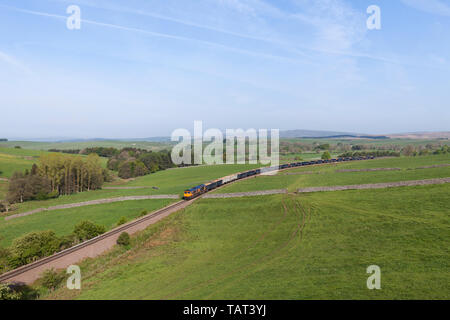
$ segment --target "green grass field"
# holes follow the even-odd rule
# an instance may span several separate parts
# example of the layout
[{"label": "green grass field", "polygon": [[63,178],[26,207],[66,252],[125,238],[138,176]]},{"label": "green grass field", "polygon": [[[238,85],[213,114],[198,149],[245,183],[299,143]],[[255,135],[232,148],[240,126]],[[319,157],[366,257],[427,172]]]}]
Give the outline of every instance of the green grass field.
[{"label": "green grass field", "polygon": [[362,145],[381,146],[379,145],[388,146],[401,146],[412,145],[417,146],[421,145],[442,143],[443,144],[450,144],[450,140],[434,139],[400,139],[396,138],[392,139],[316,139],[310,138],[300,139],[281,139],[285,141],[296,142],[300,142],[310,144],[312,143],[323,144],[337,145],[338,143],[356,145]]},{"label": "green grass field", "polygon": [[7,221],[0,219],[0,246],[5,247],[9,247],[14,239],[30,232],[52,230],[59,236],[70,234],[73,230],[75,225],[84,220],[89,220],[97,224],[103,225],[108,229],[112,229],[121,217],[126,217],[129,221],[139,216],[143,210],[149,211],[153,211],[168,205],[174,202],[173,200],[165,200],[150,200],[128,201],[115,203],[95,205],[83,207],[43,212]]},{"label": "green grass field", "polygon": [[[98,190],[63,196],[56,199],[52,199],[43,201],[31,201],[13,205],[16,209],[9,214],[15,214],[32,210],[39,208],[44,208],[56,205],[72,203],[100,199],[136,195],[180,194],[180,198],[184,190],[191,187],[234,173],[249,170],[256,167],[261,167],[258,165],[220,165],[216,166],[203,166],[175,169],[161,171],[147,176],[139,177],[132,181],[119,184],[115,183],[105,184],[105,186],[124,187],[140,186],[149,187],[144,189],[118,190]],[[153,185],[160,189],[152,189]]]},{"label": "green grass field", "polygon": [[[44,154],[48,154],[48,152],[29,149],[18,149],[12,148],[0,147],[0,177],[10,178],[15,171],[23,172],[27,169],[30,170],[33,164],[38,162],[40,155]],[[102,167],[106,168],[107,158],[101,158]]]},{"label": "green grass field", "polygon": [[165,149],[167,150],[171,149],[172,143],[168,142],[158,142],[136,141],[105,140],[101,140],[97,141],[91,141],[69,142],[40,142],[16,141],[0,142],[0,147],[12,148],[19,145],[22,148],[30,150],[47,150],[51,149],[64,150],[76,149],[80,150],[91,147],[111,147],[119,149],[130,147],[158,151]]},{"label": "green grass field", "polygon": [[[111,252],[98,258],[87,260],[81,264],[83,280],[81,292],[61,289],[44,297],[51,299],[77,298],[82,299],[450,299],[450,293],[450,236],[449,185],[407,187],[384,190],[361,190],[312,194],[297,196],[278,195],[265,197],[230,199],[204,199],[156,224],[134,237],[130,251],[117,247]],[[370,265],[378,265],[381,269],[381,290],[368,290],[366,268]],[[283,210],[283,201],[288,210]]]},{"label": "green grass field", "polygon": [[[255,191],[286,188],[291,192],[303,187],[346,185],[391,182],[450,177],[450,167],[446,167],[423,169],[414,169],[423,166],[427,166],[443,164],[450,164],[450,155],[442,155],[438,156],[412,157],[381,159],[314,166],[310,166],[282,171],[277,176],[259,176],[253,179],[240,181],[213,192],[217,193]],[[345,169],[363,169],[365,168],[399,168],[404,169],[399,171],[352,172],[347,172],[337,173],[336,170]],[[314,172],[319,174],[290,175],[292,173],[308,172],[308,171]]]},{"label": "green grass field", "polygon": [[156,173],[138,178],[124,185],[127,186],[157,186],[166,193],[182,193],[187,187],[191,187],[235,173],[241,172],[255,168],[263,167],[259,164],[253,165],[245,164],[241,165],[237,164],[231,165],[224,165],[202,166],[179,168],[156,172]]},{"label": "green grass field", "polygon": [[30,170],[33,163],[37,162],[38,159],[32,156],[23,156],[1,153],[0,154],[0,177],[6,178],[10,178],[16,170],[22,172],[28,169]]},{"label": "green grass field", "polygon": [[17,149],[12,146],[11,147],[7,147],[3,146],[3,143],[0,143],[0,152],[1,154],[5,154],[17,156],[38,157],[42,154],[47,152],[44,151],[28,149]]}]

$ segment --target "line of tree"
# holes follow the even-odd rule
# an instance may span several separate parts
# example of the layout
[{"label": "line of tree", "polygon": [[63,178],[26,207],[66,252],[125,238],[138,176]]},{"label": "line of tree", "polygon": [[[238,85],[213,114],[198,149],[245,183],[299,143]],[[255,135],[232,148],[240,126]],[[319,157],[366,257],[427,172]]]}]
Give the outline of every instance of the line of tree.
[{"label": "line of tree", "polygon": [[64,154],[51,153],[40,156],[38,164],[33,164],[31,171],[26,170],[24,173],[15,172],[10,180],[7,198],[9,203],[23,202],[29,200],[41,200],[74,193],[99,189],[101,188],[104,182],[108,177],[107,171],[102,168],[99,156],[94,153],[86,157],[73,156]]},{"label": "line of tree", "polygon": [[400,153],[399,152],[391,151],[386,151],[379,150],[375,151],[365,151],[347,152],[340,155],[339,154],[339,158],[356,157],[370,156],[379,157],[399,157]]},{"label": "line of tree", "polygon": [[50,181],[52,191],[58,191],[59,194],[66,195],[74,193],[99,189],[101,188],[104,181],[105,175],[99,156],[95,154],[91,154],[84,158],[82,157],[72,156],[60,154],[47,154],[40,157],[37,167],[37,171],[40,176],[47,177]]},{"label": "line of tree", "polygon": [[406,145],[402,150],[402,154],[406,156],[418,156],[427,155],[434,154],[432,155],[446,154],[450,153],[450,148],[448,145],[444,145],[440,147],[429,145],[425,146],[425,148],[422,146]]},{"label": "line of tree", "polygon": [[[33,173],[27,171],[24,173],[19,172],[15,172],[10,180],[8,193],[7,196],[7,201],[12,204],[12,203],[23,202],[31,200],[44,200],[58,197],[59,193],[51,190],[50,180],[46,177],[41,176],[37,174],[37,170],[35,166],[32,171]],[[0,210],[6,211],[8,208],[5,203],[4,208],[0,208]]]},{"label": "line of tree", "polygon": [[86,148],[81,150],[79,149],[50,149],[47,151],[52,152],[59,153],[76,154],[87,155],[92,154],[96,154],[101,157],[112,157],[120,153],[120,150],[117,149],[112,147],[89,147],[91,148]]},{"label": "line of tree", "polygon": [[80,151],[80,154],[87,155],[94,153],[100,156],[101,157],[105,157],[110,158],[115,156],[119,154],[120,152],[120,150],[112,147],[92,147],[90,148],[86,148]]},{"label": "line of tree", "polygon": [[171,157],[170,152],[165,150],[164,151],[156,152],[141,149],[131,148],[125,148],[109,159],[107,165],[108,169],[118,172],[118,177],[125,179],[141,176],[174,167]]},{"label": "line of tree", "polygon": [[81,149],[68,149],[64,150],[56,149],[50,149],[47,151],[57,153],[75,154],[80,154]]}]

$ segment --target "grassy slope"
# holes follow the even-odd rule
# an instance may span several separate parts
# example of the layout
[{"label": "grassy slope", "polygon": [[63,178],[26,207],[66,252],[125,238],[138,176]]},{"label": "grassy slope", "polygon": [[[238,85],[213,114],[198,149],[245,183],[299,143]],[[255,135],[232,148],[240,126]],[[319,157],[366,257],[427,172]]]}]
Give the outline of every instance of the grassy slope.
[{"label": "grassy slope", "polygon": [[[216,191],[216,193],[233,192],[238,192],[286,188],[290,191],[294,191],[299,188],[305,187],[361,184],[389,182],[427,179],[445,177],[450,177],[450,167],[446,167],[425,169],[411,169],[425,166],[443,164],[450,164],[450,155],[443,155],[441,156],[433,156],[421,157],[380,159],[365,161],[351,162],[329,165],[324,165],[309,167],[305,167],[281,172],[275,176],[260,176],[250,180],[241,181]],[[364,168],[401,168],[401,171],[352,172],[335,173],[339,169],[362,169]],[[320,172],[320,174],[294,175],[286,175],[286,173],[305,172],[307,171]]]},{"label": "grassy slope", "polygon": [[24,156],[19,156],[8,154],[0,153],[0,177],[7,178],[11,177],[15,171],[25,171],[25,169],[30,169],[33,163],[37,162],[37,159],[32,157],[28,158],[24,158]]},{"label": "grassy slope", "polygon": [[6,221],[2,220],[0,223],[0,245],[4,247],[11,245],[13,239],[17,238],[27,233],[36,231],[53,230],[59,235],[66,235],[71,233],[75,225],[84,220],[89,220],[99,224],[103,225],[109,229],[113,227],[121,217],[125,217],[130,220],[138,217],[143,210],[149,211],[153,211],[168,205],[174,200],[143,200],[141,201],[131,201],[98,205],[37,213],[33,215]]},{"label": "grassy slope", "polygon": [[[45,151],[32,150],[28,149],[20,149],[0,147],[0,173],[0,177],[5,177],[10,178],[15,171],[20,171],[22,172],[28,169],[30,170],[33,164],[39,161],[39,156],[43,154],[49,153]],[[106,167],[107,158],[101,158],[102,167]]]},{"label": "grassy slope", "polygon": [[38,157],[42,154],[46,152],[44,151],[35,150],[25,149],[18,149],[11,147],[6,147],[2,146],[2,143],[0,143],[0,153],[5,154],[7,154],[17,156],[23,156]]},{"label": "grassy slope", "polygon": [[[107,255],[81,263],[83,278],[81,294],[61,288],[47,298],[118,299],[371,299],[450,299],[449,211],[450,185],[406,187],[387,190],[363,190],[310,194],[297,197],[301,204],[312,211],[301,238],[298,234],[293,236],[301,216],[294,208],[294,197],[287,198],[288,213],[283,219],[282,195],[254,198],[200,200],[190,207],[149,228],[133,240],[133,248],[127,252],[118,247]],[[366,268],[373,264],[380,266],[382,290],[373,291],[366,289]]]},{"label": "grassy slope", "polygon": [[261,165],[249,165],[247,164],[241,165],[235,164],[237,165],[225,165],[203,166],[182,168],[172,169],[145,176],[130,182],[125,185],[128,186],[156,186],[168,193],[179,193],[185,190],[186,187],[191,187],[219,178],[235,173],[261,167]]},{"label": "grassy slope", "polygon": [[0,171],[3,173],[0,173],[0,177],[5,177],[10,178],[15,171],[23,171],[26,169],[31,169],[32,164],[38,161],[39,156],[47,152],[42,151],[23,149],[18,149],[12,148],[0,147]]}]

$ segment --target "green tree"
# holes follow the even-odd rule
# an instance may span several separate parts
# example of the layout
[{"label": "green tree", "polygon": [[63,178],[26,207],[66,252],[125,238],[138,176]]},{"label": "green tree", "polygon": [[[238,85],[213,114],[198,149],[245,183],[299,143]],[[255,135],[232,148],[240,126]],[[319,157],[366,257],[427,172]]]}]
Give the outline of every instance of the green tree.
[{"label": "green tree", "polygon": [[29,184],[28,185],[27,180],[23,174],[16,171],[11,178],[8,189],[8,193],[7,198],[8,202],[13,203],[19,202],[21,203],[32,198],[33,194]]},{"label": "green tree", "polygon": [[142,212],[141,210],[140,217],[142,217],[148,214],[149,213],[145,210],[143,210]]},{"label": "green tree", "polygon": [[43,231],[39,232],[34,232],[23,236],[13,241],[11,248],[11,267],[17,267],[30,263],[44,257],[49,256],[57,252],[60,246],[60,240],[53,231]]},{"label": "green tree", "polygon": [[128,222],[126,221],[128,221],[126,217],[121,217],[117,223],[117,226],[123,225],[124,224]]},{"label": "green tree", "polygon": [[54,290],[60,286],[61,284],[65,279],[65,275],[61,273],[57,273],[53,268],[49,270],[46,270],[42,275],[41,280],[42,286],[53,291]]},{"label": "green tree", "polygon": [[119,166],[118,175],[119,177],[123,179],[128,179],[133,177],[134,171],[134,161],[129,160],[124,162]]},{"label": "green tree", "polygon": [[37,199],[42,200],[52,197],[51,192],[51,186],[50,182],[47,178],[36,175],[29,174],[25,175],[21,173],[15,172],[10,181],[8,190],[7,199],[9,203],[24,202],[24,201]]},{"label": "green tree", "polygon": [[3,248],[0,247],[0,274],[7,271],[9,268],[9,263],[11,256],[10,250]]},{"label": "green tree", "polygon": [[414,146],[410,145],[408,145],[402,149],[402,153],[406,156],[413,156],[416,151],[415,150]]},{"label": "green tree", "polygon": [[91,239],[106,232],[106,230],[104,226],[94,224],[93,222],[89,221],[82,221],[82,222],[76,225],[73,233],[78,241],[81,242]]},{"label": "green tree", "polygon": [[117,244],[121,245],[122,246],[126,246],[130,245],[131,240],[130,239],[130,235],[128,233],[124,232],[122,233],[121,233],[117,240]]},{"label": "green tree", "polygon": [[327,151],[326,151],[322,154],[321,159],[324,160],[330,160],[331,158],[331,156],[329,152]]},{"label": "green tree", "polygon": [[9,287],[9,285],[2,283],[0,283],[0,300],[19,300],[23,297],[22,296],[19,292],[15,292],[14,290]]},{"label": "green tree", "polygon": [[5,201],[0,201],[0,213],[7,212],[8,212],[10,208],[9,209],[9,204]]},{"label": "green tree", "polygon": [[134,173],[134,177],[137,177],[146,175],[150,172],[149,171],[146,166],[142,162],[138,161],[136,161]]},{"label": "green tree", "polygon": [[328,144],[322,144],[318,146],[317,145],[317,149],[324,150],[329,150],[330,148],[330,144],[326,143]]}]

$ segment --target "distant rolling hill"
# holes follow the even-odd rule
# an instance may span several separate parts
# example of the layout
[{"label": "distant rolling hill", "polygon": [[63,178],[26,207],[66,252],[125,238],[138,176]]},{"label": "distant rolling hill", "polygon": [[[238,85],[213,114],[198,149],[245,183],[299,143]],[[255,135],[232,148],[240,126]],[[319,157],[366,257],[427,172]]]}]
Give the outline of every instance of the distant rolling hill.
[{"label": "distant rolling hill", "polygon": [[373,135],[353,133],[340,132],[328,131],[304,130],[289,130],[285,131],[280,131],[280,138],[306,138],[323,139],[327,138],[332,139],[389,139],[389,136],[379,135]]},{"label": "distant rolling hill", "polygon": [[354,133],[342,132],[331,131],[311,130],[302,130],[298,129],[296,130],[292,130],[280,131],[280,137],[283,138],[307,138],[328,137],[332,136],[351,135],[358,135]]},{"label": "distant rolling hill", "polygon": [[400,139],[427,139],[431,140],[436,139],[446,139],[446,140],[450,139],[450,131],[446,131],[448,132],[421,132],[407,133],[395,134],[391,134],[387,135],[391,138]]}]

